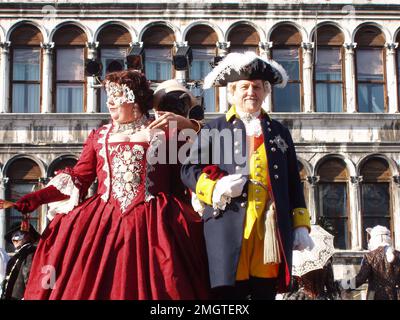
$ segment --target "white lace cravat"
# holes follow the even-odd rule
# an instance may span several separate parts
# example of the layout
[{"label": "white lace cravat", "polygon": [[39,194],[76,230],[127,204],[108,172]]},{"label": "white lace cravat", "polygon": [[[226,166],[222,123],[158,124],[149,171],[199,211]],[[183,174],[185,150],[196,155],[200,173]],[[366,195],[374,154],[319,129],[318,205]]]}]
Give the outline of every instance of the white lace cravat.
[{"label": "white lace cravat", "polygon": [[262,111],[259,111],[252,113],[243,112],[238,110],[236,110],[237,113],[240,118],[243,122],[245,126],[247,136],[252,136],[259,137],[262,133],[262,129],[260,119],[258,118],[261,112]]}]

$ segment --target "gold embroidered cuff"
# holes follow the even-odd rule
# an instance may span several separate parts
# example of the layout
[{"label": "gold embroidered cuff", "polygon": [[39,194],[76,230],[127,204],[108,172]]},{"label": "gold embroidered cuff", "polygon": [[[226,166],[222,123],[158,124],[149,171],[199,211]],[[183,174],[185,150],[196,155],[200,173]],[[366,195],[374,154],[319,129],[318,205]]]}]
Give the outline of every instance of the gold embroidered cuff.
[{"label": "gold embroidered cuff", "polygon": [[310,216],[309,212],[307,208],[295,208],[293,211],[293,226],[294,228],[301,227],[307,227],[309,231],[311,231],[310,222]]}]

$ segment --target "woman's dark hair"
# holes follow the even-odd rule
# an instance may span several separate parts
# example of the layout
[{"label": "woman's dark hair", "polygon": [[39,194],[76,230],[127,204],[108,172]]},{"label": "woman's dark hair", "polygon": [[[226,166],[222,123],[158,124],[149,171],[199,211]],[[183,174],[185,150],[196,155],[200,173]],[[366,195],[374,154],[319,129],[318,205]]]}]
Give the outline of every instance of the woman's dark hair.
[{"label": "woman's dark hair", "polygon": [[142,113],[147,114],[152,107],[153,101],[152,102],[153,95],[153,91],[150,87],[150,83],[146,78],[144,74],[139,71],[135,70],[125,70],[121,71],[113,72],[107,74],[105,78],[104,83],[108,80],[108,81],[113,82],[119,84],[124,84],[128,86],[133,92],[135,96],[135,102],[137,102]]}]

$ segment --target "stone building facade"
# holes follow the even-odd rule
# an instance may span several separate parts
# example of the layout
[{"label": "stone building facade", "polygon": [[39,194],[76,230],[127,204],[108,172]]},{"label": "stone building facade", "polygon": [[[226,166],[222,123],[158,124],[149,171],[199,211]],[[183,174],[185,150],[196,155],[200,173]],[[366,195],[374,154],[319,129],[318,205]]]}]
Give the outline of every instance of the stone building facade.
[{"label": "stone building facade", "polygon": [[[400,38],[400,5],[397,0],[359,0],[348,2],[336,0],[202,1],[93,1],[39,1],[2,1],[0,12],[0,198],[15,199],[26,192],[42,187],[57,169],[74,164],[90,130],[107,121],[104,93],[95,86],[100,80],[84,74],[84,59],[95,58],[103,63],[103,76],[112,61],[124,64],[126,54],[133,48],[142,48],[146,76],[155,83],[171,78],[176,78],[186,83],[204,102],[208,120],[228,110],[225,88],[202,91],[200,82],[210,68],[209,62],[230,52],[251,50],[280,62],[288,71],[290,79],[286,89],[276,89],[265,104],[265,109],[275,118],[290,128],[297,148],[299,165],[305,193],[314,223],[322,216],[335,227],[336,265],[357,265],[365,247],[365,227],[379,223],[387,225],[392,231],[396,247],[400,249],[400,176],[399,85],[400,55],[397,48]],[[193,50],[193,62],[188,71],[176,71],[171,61],[178,49],[188,46]],[[4,246],[3,235],[18,216],[16,212],[0,211],[0,244]],[[39,229],[43,230],[46,224],[46,209],[44,205],[32,216]]]}]

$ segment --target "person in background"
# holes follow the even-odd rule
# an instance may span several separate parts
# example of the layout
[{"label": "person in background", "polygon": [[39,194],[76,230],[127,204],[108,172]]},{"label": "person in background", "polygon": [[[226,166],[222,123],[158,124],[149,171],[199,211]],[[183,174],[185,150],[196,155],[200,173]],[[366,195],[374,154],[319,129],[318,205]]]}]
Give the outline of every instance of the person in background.
[{"label": "person in background", "polygon": [[6,251],[1,247],[0,248],[0,297],[2,293],[2,283],[5,278],[6,274],[6,270],[7,262],[9,261],[9,257]]},{"label": "person in background", "polygon": [[178,130],[187,129],[191,129],[198,132],[204,124],[202,117],[199,117],[199,111],[202,107],[198,105],[197,99],[194,96],[189,90],[175,79],[170,79],[159,84],[154,93],[153,104],[153,108],[156,114],[156,118],[149,127],[151,129],[161,129],[166,128],[171,121],[176,121]]},{"label": "person in background", "polygon": [[368,281],[367,300],[399,300],[400,272],[400,252],[394,249],[391,238],[390,230],[383,226],[378,225],[372,228],[367,228],[366,230],[370,237],[368,244],[369,252],[365,254],[362,261],[360,270],[354,280],[356,288]]},{"label": "person in background", "polygon": [[6,241],[13,244],[15,248],[15,253],[8,261],[6,269],[6,276],[2,284],[2,293],[1,298],[5,300],[19,300],[23,298],[25,290],[29,277],[33,258],[36,248],[35,244],[40,237],[40,236],[31,224],[28,231],[21,228],[21,224],[17,224],[11,228],[11,229],[5,236]]}]

